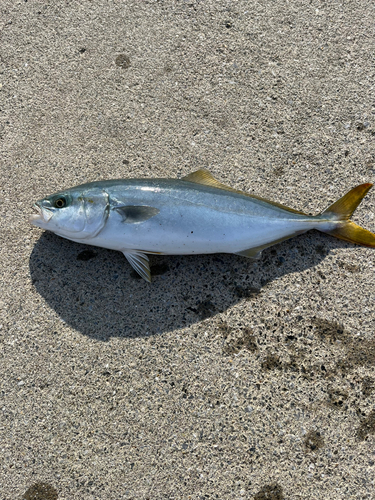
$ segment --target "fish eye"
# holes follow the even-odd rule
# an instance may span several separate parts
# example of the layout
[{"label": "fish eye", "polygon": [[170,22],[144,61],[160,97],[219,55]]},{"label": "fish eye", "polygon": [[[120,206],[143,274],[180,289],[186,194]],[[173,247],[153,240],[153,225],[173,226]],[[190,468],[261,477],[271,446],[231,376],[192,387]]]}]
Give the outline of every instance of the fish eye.
[{"label": "fish eye", "polygon": [[65,198],[62,197],[57,199],[54,202],[54,206],[59,209],[64,207],[66,206],[66,202]]}]

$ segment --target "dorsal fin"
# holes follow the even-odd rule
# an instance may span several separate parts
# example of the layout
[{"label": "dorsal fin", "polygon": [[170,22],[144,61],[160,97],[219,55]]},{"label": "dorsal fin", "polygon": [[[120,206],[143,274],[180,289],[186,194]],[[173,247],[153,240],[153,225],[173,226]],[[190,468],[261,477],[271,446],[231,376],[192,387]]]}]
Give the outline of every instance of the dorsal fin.
[{"label": "dorsal fin", "polygon": [[262,201],[279,208],[290,212],[302,215],[306,215],[304,212],[298,211],[273,201],[263,198],[235,189],[223,184],[216,180],[210,172],[204,169],[200,169],[182,178],[181,180],[195,183],[208,186],[227,191],[232,192],[239,194]]},{"label": "dorsal fin", "polygon": [[189,174],[180,180],[192,182],[213,187],[216,187],[220,189],[225,189],[233,191],[233,189],[223,184],[216,180],[210,172],[204,169],[201,169],[196,171]]}]

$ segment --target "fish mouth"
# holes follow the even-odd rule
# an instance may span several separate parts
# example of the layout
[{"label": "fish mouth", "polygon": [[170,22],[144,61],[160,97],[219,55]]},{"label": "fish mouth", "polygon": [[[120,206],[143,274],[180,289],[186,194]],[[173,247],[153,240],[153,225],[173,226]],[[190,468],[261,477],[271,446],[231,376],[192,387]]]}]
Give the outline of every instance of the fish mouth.
[{"label": "fish mouth", "polygon": [[42,207],[37,203],[35,203],[32,208],[37,212],[29,215],[29,221],[31,224],[38,225],[38,223],[44,223],[48,222],[51,218],[53,214],[51,211],[44,207]]},{"label": "fish mouth", "polygon": [[43,215],[40,207],[36,204],[34,204],[32,208],[34,209],[34,213],[29,215],[29,222],[32,224],[37,221],[43,221]]},{"label": "fish mouth", "polygon": [[41,210],[38,206],[34,204],[33,207],[34,210],[36,210],[36,213],[30,214],[28,219],[31,224],[36,221],[38,220],[42,220],[43,218]]}]

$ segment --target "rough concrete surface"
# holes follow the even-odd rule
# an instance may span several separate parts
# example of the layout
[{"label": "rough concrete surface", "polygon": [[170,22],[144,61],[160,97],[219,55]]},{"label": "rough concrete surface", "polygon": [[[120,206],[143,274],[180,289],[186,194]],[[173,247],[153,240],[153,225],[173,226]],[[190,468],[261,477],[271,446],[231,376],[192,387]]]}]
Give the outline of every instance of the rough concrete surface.
[{"label": "rough concrete surface", "polygon": [[[374,5],[373,1],[242,0],[4,1],[0,2],[1,276],[0,500],[143,499],[375,499],[375,314],[375,252],[313,231],[266,250],[258,263],[228,255],[173,257],[152,257],[153,285],[138,279],[121,253],[76,244],[29,226],[27,219],[34,201],[62,188],[97,179],[128,177],[180,177],[204,166],[223,183],[316,214],[357,184],[375,181],[375,79]],[[375,191],[370,192],[356,212],[354,220],[375,231]]]}]

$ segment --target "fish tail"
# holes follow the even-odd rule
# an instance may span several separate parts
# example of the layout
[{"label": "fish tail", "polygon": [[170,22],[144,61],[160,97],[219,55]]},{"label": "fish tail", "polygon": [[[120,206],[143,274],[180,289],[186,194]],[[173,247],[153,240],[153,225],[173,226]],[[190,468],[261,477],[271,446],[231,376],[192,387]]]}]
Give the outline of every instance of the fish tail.
[{"label": "fish tail", "polygon": [[322,229],[318,227],[318,229],[333,236],[353,243],[370,247],[375,247],[375,234],[361,227],[350,220],[350,218],[353,213],[372,186],[369,182],[358,186],[354,188],[320,214],[319,218],[333,222],[337,222],[333,228],[327,229]]}]

